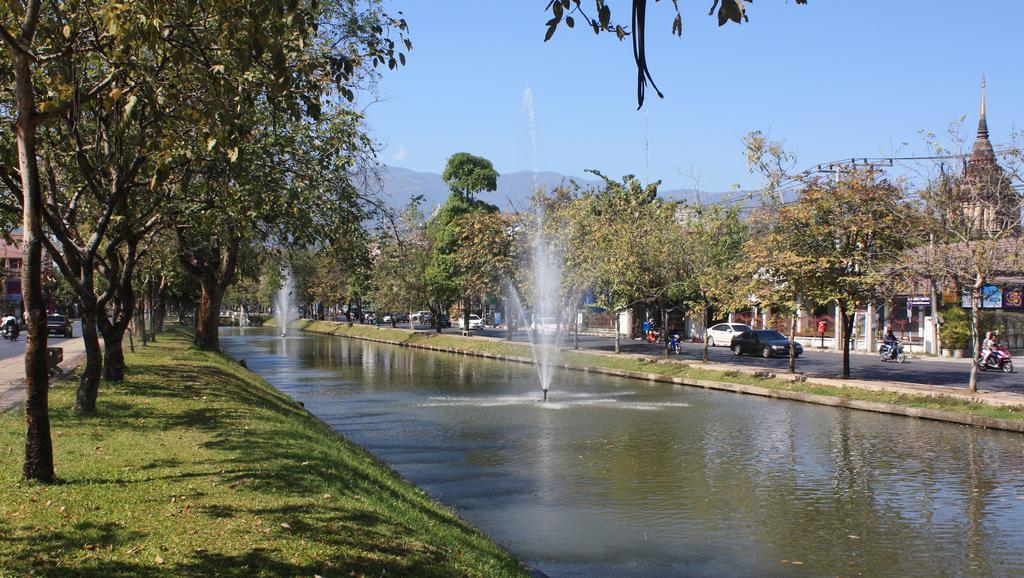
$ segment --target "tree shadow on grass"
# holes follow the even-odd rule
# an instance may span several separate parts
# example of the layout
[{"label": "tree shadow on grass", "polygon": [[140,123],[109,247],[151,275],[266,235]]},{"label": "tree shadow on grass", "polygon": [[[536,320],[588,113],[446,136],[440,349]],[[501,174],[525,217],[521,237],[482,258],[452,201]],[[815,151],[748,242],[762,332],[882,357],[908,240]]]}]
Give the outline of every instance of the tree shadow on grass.
[{"label": "tree shadow on grass", "polygon": [[[244,497],[226,502],[209,496],[195,512],[215,519],[235,517],[243,513],[272,523],[271,532],[286,532],[293,538],[283,542],[268,536],[268,544],[284,550],[294,538],[328,547],[320,562],[293,561],[289,553],[256,549],[239,555],[200,551],[182,561],[170,560],[158,568],[124,562],[94,560],[80,564],[84,574],[99,575],[306,575],[355,574],[417,576],[446,576],[460,573],[465,557],[496,563],[504,570],[515,565],[496,558],[496,550],[452,514],[441,510],[365,450],[344,441],[283,394],[254,384],[242,376],[197,357],[194,363],[178,365],[139,365],[129,381],[110,387],[120,393],[152,400],[152,404],[136,405],[115,400],[104,404],[90,427],[173,431],[187,429],[202,431],[208,439],[199,446],[216,452],[220,459],[194,462],[156,455],[140,468],[146,473],[139,479],[69,479],[68,484],[135,484],[163,480],[184,481],[190,478],[215,477],[218,485],[225,484],[238,492],[255,492],[277,501],[278,507],[251,508],[237,505],[248,503]],[[60,547],[82,549],[85,531],[72,531],[33,552],[36,556]],[[326,490],[337,499],[321,498]],[[290,529],[277,527],[285,521]],[[125,540],[114,535],[107,540]]]},{"label": "tree shadow on grass", "polygon": [[[62,529],[48,532],[42,529],[29,535],[17,536],[4,536],[0,539],[19,553],[17,559],[4,560],[5,570],[17,575],[29,573],[60,576],[77,575],[98,575],[89,566],[107,563],[99,559],[103,550],[123,548],[140,540],[144,535],[113,522],[97,523],[82,521]],[[121,562],[112,562],[114,566],[99,574],[114,575],[133,575],[146,576],[151,574],[145,569]],[[59,559],[69,557],[85,558],[77,569],[70,569]]]}]

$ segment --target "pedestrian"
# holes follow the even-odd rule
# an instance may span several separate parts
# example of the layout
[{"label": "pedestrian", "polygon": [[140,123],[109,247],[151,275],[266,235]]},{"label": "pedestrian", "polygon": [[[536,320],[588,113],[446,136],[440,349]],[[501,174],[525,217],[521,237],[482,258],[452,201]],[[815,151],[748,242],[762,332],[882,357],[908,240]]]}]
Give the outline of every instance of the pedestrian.
[{"label": "pedestrian", "polygon": [[825,345],[824,343],[825,333],[827,326],[827,321],[824,319],[820,319],[818,322],[818,332],[820,336],[821,342],[821,348],[824,349]]}]

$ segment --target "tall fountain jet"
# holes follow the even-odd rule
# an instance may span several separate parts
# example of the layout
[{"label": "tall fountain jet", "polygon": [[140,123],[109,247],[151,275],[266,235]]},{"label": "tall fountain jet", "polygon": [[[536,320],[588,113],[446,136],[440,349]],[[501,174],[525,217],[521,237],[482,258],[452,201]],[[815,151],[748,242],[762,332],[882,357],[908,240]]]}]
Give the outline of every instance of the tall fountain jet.
[{"label": "tall fountain jet", "polygon": [[287,336],[287,329],[290,323],[294,318],[294,302],[293,298],[294,286],[290,268],[286,265],[282,270],[282,283],[278,293],[275,305],[278,312],[278,320],[280,324],[282,338]]},{"label": "tall fountain jet", "polygon": [[532,339],[537,345],[534,349],[544,400],[546,402],[553,375],[553,363],[558,354],[558,348],[561,344],[562,328],[564,324],[561,294],[561,280],[562,276],[560,255],[545,234],[543,228],[543,214],[538,209],[536,234],[533,240],[533,277],[531,301],[533,309]]},{"label": "tall fountain jet", "polygon": [[[537,208],[535,232],[532,240],[533,250],[532,280],[529,291],[531,319],[523,319],[528,324],[530,342],[538,372],[544,401],[547,401],[553,375],[553,365],[561,339],[561,329],[564,323],[561,301],[561,256],[544,232],[544,216],[541,208]],[[538,167],[537,134],[533,91],[528,85],[523,92],[523,106],[529,130],[535,189],[540,190],[537,180]],[[510,291],[512,304],[519,308],[518,317],[525,318],[525,313],[522,300],[513,287]]]},{"label": "tall fountain jet", "polygon": [[529,315],[519,294],[513,286],[509,288],[510,305],[519,310],[511,317],[521,319],[528,328],[528,335],[542,390],[543,400],[547,401],[554,373],[554,364],[562,340],[563,330],[567,322],[562,304],[561,293],[562,267],[561,256],[556,247],[545,234],[543,228],[543,213],[538,212],[532,242],[532,273],[527,294],[529,298]]}]

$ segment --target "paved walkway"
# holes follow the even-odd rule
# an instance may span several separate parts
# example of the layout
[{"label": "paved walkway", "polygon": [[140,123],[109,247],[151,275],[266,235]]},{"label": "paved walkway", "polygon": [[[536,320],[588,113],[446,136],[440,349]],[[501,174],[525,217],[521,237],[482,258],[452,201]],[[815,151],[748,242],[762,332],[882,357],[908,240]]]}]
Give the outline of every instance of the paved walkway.
[{"label": "paved walkway", "polygon": [[[4,411],[24,401],[24,357],[25,335],[23,331],[16,342],[0,340],[0,411]],[[64,360],[59,366],[67,372],[72,369],[84,360],[85,354],[84,343],[80,336],[80,323],[75,321],[73,333],[76,337],[68,338],[50,336],[48,340],[48,347],[62,347],[64,351]]]}]

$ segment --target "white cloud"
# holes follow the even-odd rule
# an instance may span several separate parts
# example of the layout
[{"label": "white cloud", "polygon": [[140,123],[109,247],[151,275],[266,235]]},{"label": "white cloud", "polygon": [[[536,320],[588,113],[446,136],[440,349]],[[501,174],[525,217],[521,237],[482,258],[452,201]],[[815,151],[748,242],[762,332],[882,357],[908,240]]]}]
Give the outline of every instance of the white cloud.
[{"label": "white cloud", "polygon": [[397,161],[401,161],[406,157],[407,153],[405,147],[400,147],[397,151],[393,156],[393,160]]}]

